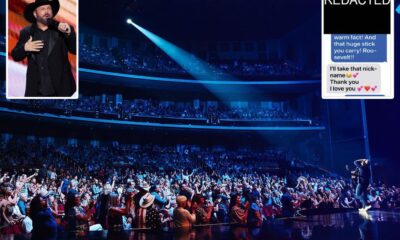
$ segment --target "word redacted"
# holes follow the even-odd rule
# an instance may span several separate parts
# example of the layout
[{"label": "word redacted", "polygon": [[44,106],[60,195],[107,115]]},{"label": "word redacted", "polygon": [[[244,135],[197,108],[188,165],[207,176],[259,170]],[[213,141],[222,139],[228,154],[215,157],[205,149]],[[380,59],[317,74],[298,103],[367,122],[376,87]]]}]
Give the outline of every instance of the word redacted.
[{"label": "word redacted", "polygon": [[391,1],[392,0],[325,0],[325,4],[336,5],[389,5]]}]

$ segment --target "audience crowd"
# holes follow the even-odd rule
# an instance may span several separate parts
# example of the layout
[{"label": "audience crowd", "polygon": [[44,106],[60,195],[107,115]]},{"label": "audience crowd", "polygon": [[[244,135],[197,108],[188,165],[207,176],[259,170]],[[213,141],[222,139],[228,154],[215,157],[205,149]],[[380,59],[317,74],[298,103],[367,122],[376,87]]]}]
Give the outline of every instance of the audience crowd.
[{"label": "audience crowd", "polygon": [[74,112],[80,112],[91,113],[97,117],[101,114],[108,114],[117,116],[120,119],[132,119],[136,117],[167,118],[180,118],[187,119],[208,120],[214,117],[217,121],[224,120],[247,121],[264,121],[279,120],[288,121],[296,120],[311,121],[311,119],[304,115],[290,109],[284,110],[280,107],[275,107],[267,108],[259,106],[240,107],[228,106],[220,103],[217,105],[207,105],[208,102],[200,101],[197,106],[192,102],[186,102],[164,101],[148,99],[143,99],[125,100],[117,104],[115,98],[102,101],[100,96],[81,96],[76,100],[17,100],[12,103],[18,103],[33,107],[37,110],[56,109],[61,109],[65,115],[74,115]]},{"label": "audience crowd", "polygon": [[[308,174],[303,171],[292,172],[289,168],[277,172],[270,170],[277,166],[277,162],[287,160],[288,156],[283,150],[273,149],[262,151],[241,150],[233,151],[222,149],[203,149],[192,146],[163,147],[155,145],[120,145],[115,143],[108,146],[83,146],[63,145],[31,139],[12,138],[2,142],[0,149],[1,166],[0,181],[1,233],[6,234],[14,234],[31,232],[35,235],[51,235],[61,231],[83,234],[88,231],[107,229],[111,232],[125,229],[140,228],[159,230],[166,228],[182,228],[211,223],[234,223],[256,227],[261,225],[266,219],[304,214],[307,210],[324,211],[331,211],[339,209],[353,209],[360,206],[354,195],[355,189],[350,180],[329,174]],[[391,209],[400,207],[400,188],[379,183],[374,183],[369,187],[368,198],[371,205],[375,208]]]},{"label": "audience crowd", "polygon": [[[140,51],[129,51],[126,49],[112,49],[101,47],[93,47],[83,43],[80,46],[80,63],[95,65],[102,67],[110,67],[128,73],[151,73],[159,75],[166,74],[186,75],[190,74],[164,53],[160,52],[156,53],[142,50]],[[237,61],[213,61],[207,64],[207,71],[204,67],[203,62],[198,61],[198,59],[194,58],[188,64],[187,68],[191,69],[191,74],[196,73],[196,76],[203,76],[210,79],[210,69],[213,75],[211,80],[224,79],[226,73],[231,75],[243,77],[292,77],[306,75],[301,67],[287,61],[263,62]]]}]

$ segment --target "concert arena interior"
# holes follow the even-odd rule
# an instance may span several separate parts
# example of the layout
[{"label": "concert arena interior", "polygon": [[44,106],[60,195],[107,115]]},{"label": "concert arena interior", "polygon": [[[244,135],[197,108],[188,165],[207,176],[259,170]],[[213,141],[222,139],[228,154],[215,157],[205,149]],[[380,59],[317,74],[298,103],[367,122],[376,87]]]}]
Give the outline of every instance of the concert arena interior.
[{"label": "concert arena interior", "polygon": [[[5,1],[1,1],[0,62],[1,66],[0,103],[0,239],[310,239],[400,239],[400,186],[399,169],[400,103],[398,97],[392,100],[322,100],[321,93],[321,1],[301,0],[79,0],[78,52],[79,66],[71,66],[78,69],[79,99],[6,99],[6,59],[16,41],[25,21],[20,13],[29,1],[21,0],[16,7],[6,9]],[[74,0],[60,0],[61,5],[71,6]],[[6,16],[17,25],[6,26]],[[7,48],[7,28],[12,40]],[[399,63],[399,50],[394,54]],[[398,27],[400,14],[395,15]]]}]

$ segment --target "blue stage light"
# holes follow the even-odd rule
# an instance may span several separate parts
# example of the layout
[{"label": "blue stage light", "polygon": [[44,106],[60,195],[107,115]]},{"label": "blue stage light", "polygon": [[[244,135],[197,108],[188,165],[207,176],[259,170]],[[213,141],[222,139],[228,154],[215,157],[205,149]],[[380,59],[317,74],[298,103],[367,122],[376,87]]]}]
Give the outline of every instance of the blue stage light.
[{"label": "blue stage light", "polygon": [[222,131],[220,130],[229,131],[305,131],[321,131],[326,130],[324,126],[297,127],[284,127],[250,126],[221,126],[199,125],[182,124],[162,123],[140,122],[119,120],[103,119],[98,119],[87,117],[67,116],[57,115],[46,113],[36,113],[28,112],[0,107],[0,112],[4,112],[13,113],[20,115],[43,117],[50,119],[56,119],[71,120],[79,122],[89,122],[107,124],[118,124],[127,126],[150,127],[171,128],[190,129],[211,130]]},{"label": "blue stage light", "polygon": [[400,13],[400,4],[399,4],[396,10],[399,15]]},{"label": "blue stage light", "polygon": [[168,41],[138,25],[131,21],[128,23],[132,25],[136,28],[148,38],[162,50],[180,65],[180,66],[197,79],[217,80],[218,79],[231,80],[235,78],[214,67],[209,64],[198,58],[194,55],[182,49]]},{"label": "blue stage light", "polygon": [[[195,56],[194,54],[188,52],[168,41],[153,33],[133,22],[129,23],[136,28],[158,47],[181,66],[185,71],[191,75],[196,79],[200,80],[215,81],[238,81],[237,79],[230,75]],[[232,97],[230,94],[222,93],[220,92],[224,92],[223,86],[220,85],[204,84],[206,88],[223,102],[227,102]],[[261,95],[258,97],[262,97],[262,95],[258,93],[257,89],[253,88],[249,86],[232,86],[236,88],[234,92],[251,93],[253,98],[256,95]]]},{"label": "blue stage light", "polygon": [[291,86],[296,85],[310,85],[320,84],[320,80],[292,80],[284,81],[278,80],[274,81],[268,80],[270,81],[233,81],[217,80],[219,81],[213,80],[196,80],[179,78],[175,78],[159,77],[140,75],[124,73],[104,71],[102,70],[89,69],[85,68],[79,68],[80,73],[88,73],[100,75],[125,78],[130,79],[134,79],[151,81],[155,81],[175,83],[199,84],[208,85],[252,85],[258,85],[256,86],[265,85],[287,85]]}]

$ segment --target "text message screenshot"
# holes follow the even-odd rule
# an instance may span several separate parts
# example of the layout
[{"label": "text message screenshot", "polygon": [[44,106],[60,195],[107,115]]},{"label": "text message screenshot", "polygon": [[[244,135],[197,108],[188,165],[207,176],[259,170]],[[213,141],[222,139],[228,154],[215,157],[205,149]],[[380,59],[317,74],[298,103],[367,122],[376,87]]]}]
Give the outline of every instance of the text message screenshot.
[{"label": "text message screenshot", "polygon": [[394,98],[394,5],[390,0],[323,0],[322,9],[322,97],[325,99],[390,99]]}]

